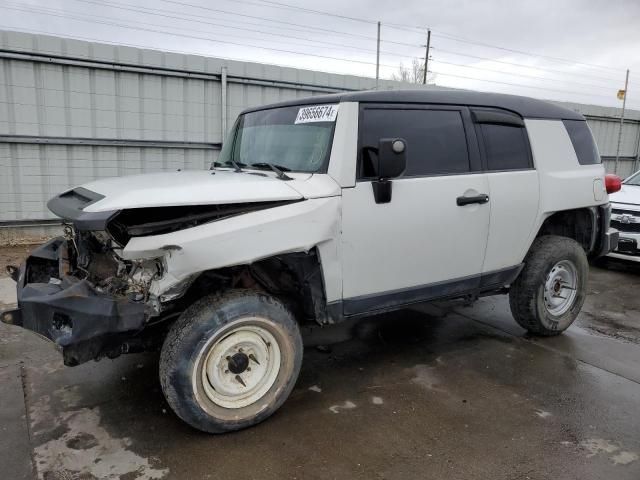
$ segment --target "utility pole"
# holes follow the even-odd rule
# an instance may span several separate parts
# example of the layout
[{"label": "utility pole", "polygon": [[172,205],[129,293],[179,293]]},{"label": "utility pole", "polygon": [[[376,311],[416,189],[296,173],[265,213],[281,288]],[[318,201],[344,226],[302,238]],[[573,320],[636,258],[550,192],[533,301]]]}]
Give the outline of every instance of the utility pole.
[{"label": "utility pole", "polygon": [[379,77],[380,55],[380,39],[381,27],[381,23],[379,20],[377,23],[377,44],[376,65],[376,89],[378,89]]},{"label": "utility pole", "polygon": [[428,63],[430,51],[430,44],[431,32],[429,28],[427,31],[427,41],[425,55],[424,73],[423,76],[423,84],[426,85],[427,83]]},{"label": "utility pole", "polygon": [[624,88],[623,101],[622,112],[620,122],[616,154],[614,169],[614,173],[617,174],[618,170],[619,158],[622,136],[624,123],[625,109],[628,90],[629,68],[626,71],[625,85]]}]

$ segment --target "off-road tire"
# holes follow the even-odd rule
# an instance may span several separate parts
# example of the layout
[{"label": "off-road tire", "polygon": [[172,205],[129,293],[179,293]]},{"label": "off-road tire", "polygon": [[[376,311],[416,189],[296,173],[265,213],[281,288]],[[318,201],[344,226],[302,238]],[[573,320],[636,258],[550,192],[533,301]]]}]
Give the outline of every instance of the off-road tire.
[{"label": "off-road tire", "polygon": [[[302,361],[303,345],[298,325],[291,312],[278,299],[266,294],[249,290],[232,290],[224,293],[206,296],[197,301],[184,311],[169,331],[161,350],[159,372],[162,389],[168,403],[177,416],[196,429],[210,433],[222,433],[241,429],[257,424],[272,415],[285,401],[293,389],[299,373]],[[260,318],[260,328],[266,329],[276,340],[281,353],[278,372],[273,384],[258,401],[240,408],[225,408],[211,401],[203,391],[203,380],[197,380],[202,374],[203,350],[225,339],[225,331],[238,325],[243,325],[247,318]],[[204,375],[209,378],[205,368]],[[256,325],[255,321],[248,326]]]},{"label": "off-road tire", "polygon": [[[525,259],[525,266],[511,287],[509,293],[509,301],[512,314],[517,323],[533,335],[552,336],[560,334],[571,325],[579,313],[585,300],[588,276],[588,259],[583,249],[575,240],[565,237],[550,235],[536,238]],[[545,304],[544,294],[547,278],[553,267],[562,261],[569,261],[574,265],[577,275],[576,295],[569,309],[560,315],[552,315]]]}]

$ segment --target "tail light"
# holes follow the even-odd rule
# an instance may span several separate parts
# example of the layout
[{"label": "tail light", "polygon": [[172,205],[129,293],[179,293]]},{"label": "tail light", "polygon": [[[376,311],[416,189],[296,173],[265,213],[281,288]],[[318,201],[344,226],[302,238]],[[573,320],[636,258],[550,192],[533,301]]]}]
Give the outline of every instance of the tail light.
[{"label": "tail light", "polygon": [[610,194],[617,192],[621,189],[622,183],[621,179],[617,175],[611,174],[607,174],[605,177],[605,185],[607,193]]}]

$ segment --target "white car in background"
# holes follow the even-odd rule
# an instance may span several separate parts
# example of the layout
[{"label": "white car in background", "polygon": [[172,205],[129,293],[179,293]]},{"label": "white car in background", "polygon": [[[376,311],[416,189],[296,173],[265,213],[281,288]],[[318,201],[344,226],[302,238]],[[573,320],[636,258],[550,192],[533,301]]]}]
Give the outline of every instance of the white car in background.
[{"label": "white car in background", "polygon": [[640,170],[626,179],[622,184],[620,191],[610,195],[610,199],[612,207],[611,226],[619,230],[619,240],[617,248],[608,255],[612,257],[640,262]]}]

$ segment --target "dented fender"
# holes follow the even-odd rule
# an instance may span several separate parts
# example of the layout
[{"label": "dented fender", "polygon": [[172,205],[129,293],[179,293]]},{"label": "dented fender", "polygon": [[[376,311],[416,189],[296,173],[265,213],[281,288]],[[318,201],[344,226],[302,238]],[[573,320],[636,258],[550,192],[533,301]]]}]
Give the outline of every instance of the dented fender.
[{"label": "dented fender", "polygon": [[310,199],[264,210],[257,211],[166,234],[132,238],[122,251],[122,258],[129,259],[164,257],[166,268],[165,275],[152,283],[151,292],[160,295],[181,282],[185,281],[198,272],[232,266],[247,264],[276,255],[310,250],[317,246],[320,253],[327,300],[332,301],[340,298],[342,291],[339,240],[341,213],[341,196]]}]

